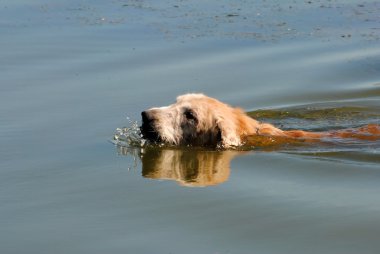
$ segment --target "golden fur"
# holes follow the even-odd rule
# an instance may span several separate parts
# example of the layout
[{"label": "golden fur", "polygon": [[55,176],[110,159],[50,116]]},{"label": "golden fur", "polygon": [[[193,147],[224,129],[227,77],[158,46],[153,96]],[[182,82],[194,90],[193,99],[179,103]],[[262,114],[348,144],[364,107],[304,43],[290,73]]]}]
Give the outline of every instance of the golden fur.
[{"label": "golden fur", "polygon": [[328,132],[308,132],[300,130],[295,130],[285,131],[267,123],[262,123],[250,117],[239,108],[232,107],[215,99],[206,96],[202,94],[186,94],[181,96],[177,97],[176,103],[165,107],[155,108],[142,112],[143,123],[141,129],[144,138],[151,140],[177,145],[220,146],[224,148],[235,147],[241,146],[248,140],[247,137],[254,136],[263,136],[282,137],[296,139],[300,138],[313,140],[325,137],[360,138],[366,139],[369,135],[378,139],[380,134],[380,127],[377,125],[368,125],[359,129],[355,130]]}]

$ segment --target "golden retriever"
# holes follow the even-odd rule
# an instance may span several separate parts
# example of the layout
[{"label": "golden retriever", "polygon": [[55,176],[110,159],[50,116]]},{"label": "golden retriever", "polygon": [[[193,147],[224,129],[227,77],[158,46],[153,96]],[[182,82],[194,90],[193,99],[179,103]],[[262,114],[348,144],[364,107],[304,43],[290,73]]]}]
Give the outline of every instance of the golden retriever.
[{"label": "golden retriever", "polygon": [[275,137],[287,139],[294,139],[317,140],[325,137],[356,138],[365,139],[369,136],[375,140],[380,138],[380,126],[375,124],[367,125],[361,128],[353,130],[322,132],[310,132],[299,130],[282,130],[270,124],[260,122],[250,117],[239,108],[235,108],[202,94],[186,94],[178,97],[175,103],[166,107],[152,108],[142,112],[142,126],[140,127],[143,138],[151,141],[155,141],[175,145],[216,146],[224,148],[238,147],[248,142],[253,142],[251,137]]}]

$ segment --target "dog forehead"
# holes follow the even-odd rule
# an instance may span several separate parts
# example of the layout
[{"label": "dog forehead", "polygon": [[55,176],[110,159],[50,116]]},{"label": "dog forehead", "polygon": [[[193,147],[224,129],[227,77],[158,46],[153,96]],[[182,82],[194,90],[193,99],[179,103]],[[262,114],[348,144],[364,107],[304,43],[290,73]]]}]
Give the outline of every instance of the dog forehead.
[{"label": "dog forehead", "polygon": [[171,106],[174,108],[178,111],[181,112],[190,110],[198,113],[205,112],[210,109],[210,108],[209,104],[204,102],[204,101],[197,99],[199,100],[188,100],[177,102]]},{"label": "dog forehead", "polygon": [[203,94],[186,94],[177,97],[176,105],[186,105],[193,108],[194,107],[211,107],[224,104],[219,101],[213,98],[207,96]]},{"label": "dog forehead", "polygon": [[191,93],[187,94],[181,95],[177,97],[176,102],[179,103],[187,101],[192,101],[206,98],[208,97],[203,94],[199,93]]}]

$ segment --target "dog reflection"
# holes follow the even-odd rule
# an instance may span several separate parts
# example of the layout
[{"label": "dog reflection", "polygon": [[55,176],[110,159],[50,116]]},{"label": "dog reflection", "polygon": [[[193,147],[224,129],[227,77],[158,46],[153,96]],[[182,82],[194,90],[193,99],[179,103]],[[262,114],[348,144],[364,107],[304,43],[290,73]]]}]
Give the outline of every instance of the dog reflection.
[{"label": "dog reflection", "polygon": [[234,151],[211,151],[189,150],[167,149],[147,148],[149,149],[144,149],[141,155],[142,167],[142,173],[143,177],[155,179],[176,180],[181,186],[196,187],[202,187],[220,184],[228,180],[230,173],[230,161],[240,152]]}]

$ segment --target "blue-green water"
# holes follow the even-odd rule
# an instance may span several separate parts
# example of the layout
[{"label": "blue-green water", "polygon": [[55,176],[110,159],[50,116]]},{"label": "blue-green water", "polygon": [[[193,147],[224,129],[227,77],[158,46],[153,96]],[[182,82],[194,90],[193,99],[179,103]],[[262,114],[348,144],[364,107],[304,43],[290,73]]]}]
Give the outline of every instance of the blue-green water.
[{"label": "blue-green water", "polygon": [[378,2],[344,1],[131,1],[9,1],[0,1],[0,253],[6,253],[299,253],[365,253],[380,253],[380,147],[378,142],[366,142],[237,152],[178,149],[129,150],[110,143],[116,129],[130,124],[126,117],[139,122],[141,111],[150,107],[171,104],[177,95],[188,92],[201,92],[249,111],[276,109],[306,114],[311,110],[325,110],[338,113],[314,118],[277,117],[266,119],[282,127],[315,129],[351,127],[369,123],[379,123],[380,93],[380,6]]}]

